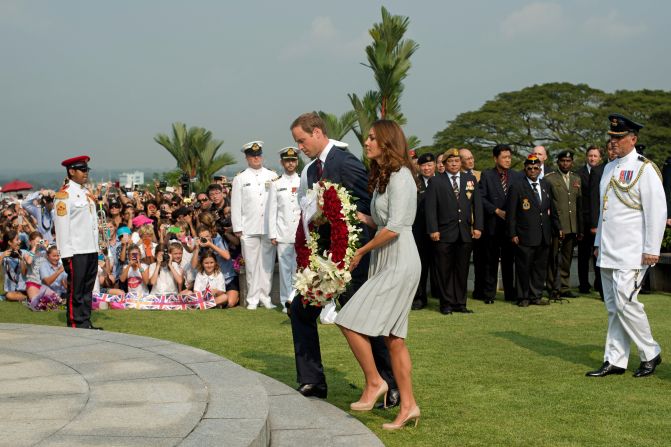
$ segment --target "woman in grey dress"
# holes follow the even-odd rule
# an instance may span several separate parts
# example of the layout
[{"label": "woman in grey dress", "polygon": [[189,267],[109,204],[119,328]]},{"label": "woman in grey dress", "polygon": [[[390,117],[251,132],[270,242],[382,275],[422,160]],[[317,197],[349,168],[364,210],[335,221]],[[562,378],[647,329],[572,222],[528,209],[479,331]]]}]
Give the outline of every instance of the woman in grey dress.
[{"label": "woman in grey dress", "polygon": [[355,253],[350,268],[354,269],[366,252],[372,252],[368,279],[338,314],[335,322],[340,327],[364,373],[366,384],[360,400],[351,404],[351,410],[366,411],[372,409],[378,399],[386,395],[387,385],[377,371],[368,337],[383,336],[390,353],[393,372],[398,384],[401,397],[400,410],[394,422],[382,425],[384,429],[392,430],[401,428],[409,421],[418,421],[420,412],[413,395],[411,377],[411,361],[404,339],[407,334],[408,316],[419,281],[421,270],[420,258],[411,232],[417,205],[417,188],[405,137],[400,127],[394,121],[380,120],[373,124],[365,144],[370,164],[369,189],[372,194],[371,216],[359,214],[360,219],[370,227],[377,230],[375,236]]}]

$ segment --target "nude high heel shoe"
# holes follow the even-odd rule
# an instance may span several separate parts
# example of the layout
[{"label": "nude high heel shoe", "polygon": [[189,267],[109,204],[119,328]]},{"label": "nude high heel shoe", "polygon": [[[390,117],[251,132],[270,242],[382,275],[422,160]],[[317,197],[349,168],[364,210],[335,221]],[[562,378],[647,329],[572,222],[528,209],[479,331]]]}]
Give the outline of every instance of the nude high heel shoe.
[{"label": "nude high heel shoe", "polygon": [[417,427],[420,416],[420,408],[416,405],[408,414],[405,419],[398,423],[386,423],[382,425],[382,429],[391,431],[400,429],[404,427],[408,422],[414,420],[414,426]]},{"label": "nude high heel shoe", "polygon": [[383,381],[375,396],[371,401],[367,402],[358,401],[350,404],[350,409],[354,411],[368,411],[372,410],[374,406],[380,397],[383,396],[383,402],[386,409],[386,398],[388,390],[388,384],[384,381]]}]

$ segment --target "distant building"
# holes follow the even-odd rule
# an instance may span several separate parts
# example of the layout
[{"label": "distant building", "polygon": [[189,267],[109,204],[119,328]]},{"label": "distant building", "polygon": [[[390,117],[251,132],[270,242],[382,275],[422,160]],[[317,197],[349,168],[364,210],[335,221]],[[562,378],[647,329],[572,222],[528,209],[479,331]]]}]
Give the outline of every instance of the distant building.
[{"label": "distant building", "polygon": [[140,171],[135,171],[131,173],[121,173],[119,176],[119,184],[127,189],[132,189],[134,185],[141,185],[145,183],[144,176],[144,172]]}]

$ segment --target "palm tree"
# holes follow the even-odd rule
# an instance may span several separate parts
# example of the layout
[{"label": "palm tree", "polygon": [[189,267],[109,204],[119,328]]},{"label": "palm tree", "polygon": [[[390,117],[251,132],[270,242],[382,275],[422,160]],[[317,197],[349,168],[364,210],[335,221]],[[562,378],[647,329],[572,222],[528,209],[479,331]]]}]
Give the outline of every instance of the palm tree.
[{"label": "palm tree", "polygon": [[337,117],[336,115],[321,111],[317,113],[322,119],[326,126],[328,136],[336,140],[342,140],[346,134],[353,130],[357,119],[356,113],[353,109]]},{"label": "palm tree", "polygon": [[404,89],[403,81],[406,77],[411,66],[410,58],[419,47],[412,39],[404,40],[403,37],[408,28],[410,21],[408,17],[392,15],[382,6],[382,22],[374,24],[369,33],[373,39],[373,43],[365,48],[369,65],[363,64],[373,70],[375,79],[378,85],[380,98],[379,109],[379,116],[383,119],[392,119],[403,125],[405,121],[400,110],[400,97]]},{"label": "palm tree", "polygon": [[210,182],[213,174],[224,167],[236,163],[235,159],[230,155],[225,153],[217,156],[216,154],[223,144],[223,141],[212,139],[212,132],[204,128],[196,127],[187,128],[184,123],[177,122],[172,124],[172,137],[165,134],[158,134],[154,137],[155,141],[166,149],[175,159],[179,170],[188,175],[192,179],[196,179],[196,187],[200,190],[205,189]]},{"label": "palm tree", "polygon": [[356,115],[356,126],[353,130],[363,148],[363,146],[372,125],[377,119],[377,107],[379,103],[379,93],[375,91],[368,91],[363,98],[359,98],[356,94],[350,94],[348,95]]}]

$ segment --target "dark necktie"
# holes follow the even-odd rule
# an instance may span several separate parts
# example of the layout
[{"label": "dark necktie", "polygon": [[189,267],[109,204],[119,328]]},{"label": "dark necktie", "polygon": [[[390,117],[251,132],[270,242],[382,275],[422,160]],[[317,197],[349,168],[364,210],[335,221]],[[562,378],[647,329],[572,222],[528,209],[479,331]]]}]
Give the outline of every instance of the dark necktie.
[{"label": "dark necktie", "polygon": [[500,181],[505,195],[507,196],[508,188],[507,177],[507,173],[505,172],[501,172],[499,173],[500,177]]},{"label": "dark necktie", "polygon": [[453,175],[451,176],[452,180],[452,183],[453,191],[455,195],[456,198],[458,198],[459,194],[459,186],[457,182],[457,175]]},{"label": "dark necktie", "polygon": [[323,172],[323,165],[321,159],[318,158],[315,163],[316,165],[316,181],[317,181],[321,180]]},{"label": "dark necktie", "polygon": [[542,201],[542,196],[541,198],[540,192],[537,188],[538,184],[537,182],[532,182],[532,186],[537,199],[539,205],[541,205]]}]

